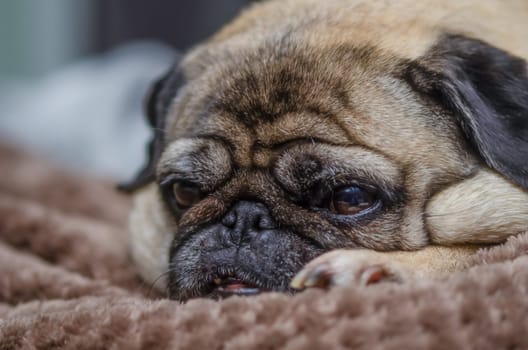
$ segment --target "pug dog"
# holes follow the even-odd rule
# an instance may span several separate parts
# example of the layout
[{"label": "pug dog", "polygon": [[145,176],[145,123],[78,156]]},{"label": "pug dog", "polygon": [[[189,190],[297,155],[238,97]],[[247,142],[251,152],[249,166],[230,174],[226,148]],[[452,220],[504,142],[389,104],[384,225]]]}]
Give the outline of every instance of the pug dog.
[{"label": "pug dog", "polygon": [[528,4],[527,0],[423,0],[269,0],[252,5],[210,39],[189,51],[153,87],[147,102],[148,119],[154,131],[147,166],[124,189],[133,192],[135,198],[130,220],[132,254],[145,280],[167,290],[171,298],[182,300],[198,297],[217,297],[340,285],[365,285],[386,281],[400,281],[437,276],[467,268],[475,251],[483,244],[495,244],[528,229]]}]

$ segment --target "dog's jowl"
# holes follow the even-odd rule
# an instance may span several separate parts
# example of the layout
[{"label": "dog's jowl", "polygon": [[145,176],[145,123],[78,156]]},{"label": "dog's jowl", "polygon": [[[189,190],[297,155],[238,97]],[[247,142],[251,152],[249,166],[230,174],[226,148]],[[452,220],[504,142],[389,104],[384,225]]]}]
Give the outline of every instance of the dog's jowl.
[{"label": "dog's jowl", "polygon": [[497,243],[528,228],[528,3],[524,0],[373,1],[361,0],[271,0],[253,5],[209,40],[191,50],[154,85],[148,99],[147,114],[154,131],[149,162],[136,179],[124,187],[134,193],[135,203],[130,222],[132,253],[144,278],[167,290],[171,298],[183,300],[203,296],[249,295],[264,291],[291,291],[313,286],[358,285],[436,276],[466,268],[478,245]]}]

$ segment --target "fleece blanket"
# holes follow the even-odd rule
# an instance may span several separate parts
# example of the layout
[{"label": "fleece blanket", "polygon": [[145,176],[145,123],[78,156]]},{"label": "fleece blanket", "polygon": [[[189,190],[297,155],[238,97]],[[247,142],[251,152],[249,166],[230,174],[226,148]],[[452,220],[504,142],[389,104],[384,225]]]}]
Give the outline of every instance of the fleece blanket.
[{"label": "fleece blanket", "polygon": [[328,291],[309,290],[293,296],[271,293],[249,298],[234,297],[221,301],[196,299],[184,304],[169,300],[153,291],[138,278],[127,253],[126,218],[130,200],[116,192],[112,183],[58,170],[37,158],[25,155],[6,147],[0,147],[0,349],[272,349],[276,348],[301,349],[528,349],[528,234],[520,234],[501,245],[479,251],[470,270],[441,279],[401,284],[383,284],[360,288],[351,286]]}]

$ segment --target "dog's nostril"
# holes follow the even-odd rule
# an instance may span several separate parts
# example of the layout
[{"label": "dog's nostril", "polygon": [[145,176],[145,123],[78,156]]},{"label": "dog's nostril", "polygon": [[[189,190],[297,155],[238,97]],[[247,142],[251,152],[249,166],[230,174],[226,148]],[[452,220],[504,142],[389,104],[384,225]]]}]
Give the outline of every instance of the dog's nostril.
[{"label": "dog's nostril", "polygon": [[273,220],[268,216],[261,216],[258,221],[257,224],[257,228],[261,230],[269,230],[277,228]]},{"label": "dog's nostril", "polygon": [[234,226],[235,228],[237,216],[236,218],[236,213],[232,211],[226,215],[224,217],[222,220],[222,224],[227,227],[232,229]]}]

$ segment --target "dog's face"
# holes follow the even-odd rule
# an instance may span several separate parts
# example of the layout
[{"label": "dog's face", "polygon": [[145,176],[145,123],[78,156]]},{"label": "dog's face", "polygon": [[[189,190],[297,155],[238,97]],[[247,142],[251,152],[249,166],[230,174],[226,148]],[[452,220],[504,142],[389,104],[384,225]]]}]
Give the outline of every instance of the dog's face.
[{"label": "dog's face", "polygon": [[331,249],[361,247],[383,251],[417,249],[430,243],[426,210],[428,202],[439,191],[476,173],[485,163],[519,186],[527,188],[527,150],[528,77],[524,61],[475,39],[452,35],[439,36],[426,54],[415,60],[406,59],[372,46],[343,43],[316,45],[293,33],[245,45],[211,44],[198,48],[175,66],[154,88],[149,101],[149,117],[156,130],[149,164],[131,187],[155,181],[138,193],[131,224],[135,256],[150,281],[163,274],[171,297],[183,300],[198,296],[232,294],[250,294],[265,290],[287,290],[291,279],[308,261]]}]

